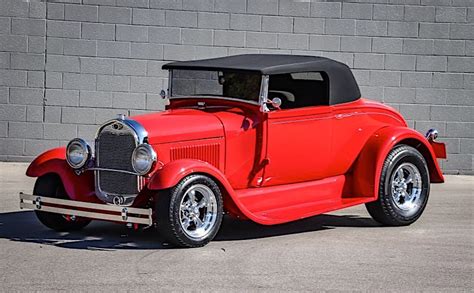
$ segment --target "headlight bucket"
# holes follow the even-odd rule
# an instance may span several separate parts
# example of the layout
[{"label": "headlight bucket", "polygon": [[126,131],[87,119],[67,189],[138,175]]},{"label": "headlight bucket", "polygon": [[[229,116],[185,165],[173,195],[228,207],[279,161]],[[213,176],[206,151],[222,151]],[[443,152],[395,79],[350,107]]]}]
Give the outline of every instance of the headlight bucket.
[{"label": "headlight bucket", "polygon": [[140,175],[144,175],[148,174],[153,167],[156,162],[157,158],[156,153],[150,145],[145,143],[146,144],[141,144],[137,146],[133,152],[132,157],[132,166],[135,172]]},{"label": "headlight bucket", "polygon": [[83,167],[91,157],[91,149],[87,142],[79,138],[75,138],[69,142],[66,148],[66,159],[69,166],[75,169],[78,169]]}]

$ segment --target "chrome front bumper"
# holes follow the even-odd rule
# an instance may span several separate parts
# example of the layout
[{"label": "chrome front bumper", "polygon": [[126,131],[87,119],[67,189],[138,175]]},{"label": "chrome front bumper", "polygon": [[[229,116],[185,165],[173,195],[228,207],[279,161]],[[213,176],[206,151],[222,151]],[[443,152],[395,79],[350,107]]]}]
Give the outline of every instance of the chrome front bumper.
[{"label": "chrome front bumper", "polygon": [[142,224],[150,226],[153,224],[151,208],[147,209],[117,206],[113,205],[90,203],[86,202],[60,199],[49,197],[20,193],[19,196],[21,209],[30,209],[53,213],[61,214],[70,216],[74,216],[125,223],[138,224]]}]

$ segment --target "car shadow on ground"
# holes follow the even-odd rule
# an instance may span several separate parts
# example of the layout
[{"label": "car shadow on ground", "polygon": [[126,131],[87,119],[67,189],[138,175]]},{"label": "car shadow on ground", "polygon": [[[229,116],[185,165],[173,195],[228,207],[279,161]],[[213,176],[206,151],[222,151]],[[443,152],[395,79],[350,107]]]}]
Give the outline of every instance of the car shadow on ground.
[{"label": "car shadow on ground", "polygon": [[[70,232],[57,232],[44,227],[37,219],[33,211],[19,211],[19,212],[0,213],[0,239],[7,239],[13,241],[35,243],[42,245],[51,245],[59,247],[74,249],[105,250],[130,249],[167,249],[172,247],[152,228],[135,231],[127,228],[123,225],[99,221],[95,221],[81,231]],[[371,228],[380,226],[370,218],[351,215],[332,215],[324,214],[318,216],[290,223],[272,226],[262,226],[249,221],[242,221],[225,217],[220,231],[213,241],[233,241],[271,237],[294,234],[312,232],[343,227]]]}]

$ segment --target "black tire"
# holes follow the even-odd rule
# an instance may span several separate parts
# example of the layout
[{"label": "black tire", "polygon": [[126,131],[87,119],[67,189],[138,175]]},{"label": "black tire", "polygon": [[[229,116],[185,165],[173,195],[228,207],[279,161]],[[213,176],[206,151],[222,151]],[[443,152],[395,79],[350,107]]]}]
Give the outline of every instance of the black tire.
[{"label": "black tire", "polygon": [[[379,192],[377,200],[366,204],[366,208],[374,220],[382,224],[392,226],[402,226],[409,225],[416,221],[422,214],[426,206],[429,197],[430,187],[430,179],[427,164],[424,158],[420,152],[414,148],[406,145],[396,145],[391,151],[385,160],[379,184]],[[411,183],[405,183],[404,174],[410,179],[410,168],[416,176],[412,175],[411,177],[419,178],[421,182],[417,179]],[[401,177],[404,179],[402,183],[397,179]],[[403,194],[408,196],[399,196]],[[416,194],[416,197],[410,195]]]},{"label": "black tire", "polygon": [[[215,236],[220,228],[223,216],[223,201],[221,192],[219,186],[209,177],[202,175],[189,175],[180,181],[177,185],[170,189],[159,193],[155,209],[157,222],[157,227],[162,236],[169,242],[177,246],[190,248],[203,246],[210,242]],[[208,232],[201,238],[196,238],[189,235],[190,231],[184,228],[182,222],[186,208],[182,209],[182,202],[184,201],[188,191],[193,190],[199,187],[205,186],[206,190],[211,190],[215,200],[212,205],[215,217],[212,225],[209,225]],[[203,207],[204,210],[199,209],[199,218],[202,213],[206,213],[211,207]],[[195,227],[197,231],[198,225],[193,223]],[[205,197],[203,194],[201,200]]]},{"label": "black tire", "polygon": [[[51,229],[62,232],[67,231],[74,231],[82,229],[92,221],[84,218],[76,217],[74,220],[70,219],[69,220],[63,215],[35,210],[36,216],[42,224]],[[33,194],[48,197],[52,197],[60,199],[69,199],[61,180],[56,174],[47,174],[36,179]]]}]

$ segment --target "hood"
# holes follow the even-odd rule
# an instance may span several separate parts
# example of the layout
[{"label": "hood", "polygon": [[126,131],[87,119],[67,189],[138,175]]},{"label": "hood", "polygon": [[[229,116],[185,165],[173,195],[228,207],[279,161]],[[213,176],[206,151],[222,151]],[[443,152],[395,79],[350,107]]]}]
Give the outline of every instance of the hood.
[{"label": "hood", "polygon": [[148,139],[150,144],[155,144],[193,140],[207,138],[224,137],[224,132],[223,125],[215,115],[196,109],[172,109],[161,112],[129,117],[142,125],[148,133]]}]

